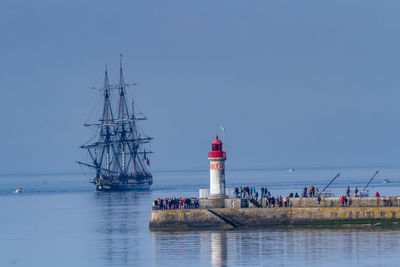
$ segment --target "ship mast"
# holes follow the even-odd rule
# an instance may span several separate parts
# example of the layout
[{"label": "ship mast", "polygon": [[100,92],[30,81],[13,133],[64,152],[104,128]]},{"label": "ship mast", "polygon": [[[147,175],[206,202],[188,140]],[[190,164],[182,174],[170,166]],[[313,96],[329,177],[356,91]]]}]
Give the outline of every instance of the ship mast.
[{"label": "ship mast", "polygon": [[[131,118],[132,120],[130,124],[131,128],[131,134],[133,139],[135,139],[135,117],[134,104],[132,100],[132,111]],[[132,156],[132,170],[134,174],[136,171],[136,156],[134,153]]]},{"label": "ship mast", "polygon": [[[104,88],[104,107],[102,123],[105,121],[105,140],[106,145],[105,150],[106,148],[106,170],[109,171],[110,167],[110,143],[109,145],[110,139],[110,133],[109,118],[109,114],[113,115],[112,114],[112,111],[110,107],[110,89],[108,77],[107,65],[106,64],[105,70],[105,74],[104,85],[103,90]],[[104,131],[104,127],[101,127],[101,132],[103,132]],[[102,133],[99,135],[102,136]]]},{"label": "ship mast", "polygon": [[121,143],[119,148],[121,152],[121,165],[122,173],[126,173],[126,168],[125,164],[126,160],[125,149],[125,141],[127,141],[127,130],[125,126],[126,125],[125,114],[129,116],[129,111],[128,111],[126,106],[125,91],[125,86],[123,74],[122,63],[122,53],[120,56],[120,78],[118,86],[119,88],[119,92],[120,98],[119,109],[118,122],[120,125],[120,139]]}]

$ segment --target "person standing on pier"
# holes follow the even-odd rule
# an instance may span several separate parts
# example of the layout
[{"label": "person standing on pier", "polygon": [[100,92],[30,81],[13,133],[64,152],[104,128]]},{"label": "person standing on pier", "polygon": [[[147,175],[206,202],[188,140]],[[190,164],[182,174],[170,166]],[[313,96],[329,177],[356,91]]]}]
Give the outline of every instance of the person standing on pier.
[{"label": "person standing on pier", "polygon": [[179,200],[179,208],[182,209],[183,209],[183,201],[181,197]]},{"label": "person standing on pier", "polygon": [[357,197],[358,191],[359,191],[357,187],[358,186],[355,186],[354,193],[355,197]]}]

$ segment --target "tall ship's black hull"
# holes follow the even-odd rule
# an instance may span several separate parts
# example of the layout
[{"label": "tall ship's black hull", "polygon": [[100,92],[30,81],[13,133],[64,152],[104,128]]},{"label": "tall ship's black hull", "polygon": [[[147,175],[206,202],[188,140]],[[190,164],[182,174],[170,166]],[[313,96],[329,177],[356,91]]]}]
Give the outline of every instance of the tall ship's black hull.
[{"label": "tall ship's black hull", "polygon": [[151,185],[148,183],[144,183],[146,184],[120,184],[102,185],[104,186],[98,185],[96,187],[96,191],[103,192],[107,192],[126,191],[149,191]]},{"label": "tall ship's black hull", "polygon": [[117,180],[113,177],[108,177],[104,178],[102,177],[98,178],[94,178],[92,183],[96,185],[96,190],[101,192],[112,191],[144,191],[149,190],[153,182],[153,177],[150,175],[142,175],[144,176],[136,177],[133,179],[125,179],[128,177],[121,177],[122,179]]},{"label": "tall ship's black hull", "polygon": [[120,68],[120,80],[118,84],[110,85],[108,79],[108,73],[106,67],[104,82],[104,86],[100,88],[94,88],[101,92],[103,96],[101,107],[103,111],[95,123],[86,123],[84,125],[93,129],[94,134],[81,148],[86,150],[88,158],[82,162],[77,162],[82,166],[87,167],[91,170],[95,177],[92,182],[95,186],[97,191],[120,191],[143,190],[149,190],[153,182],[153,178],[150,170],[150,161],[148,157],[151,152],[148,146],[153,138],[146,135],[138,126],[138,121],[146,120],[142,112],[135,110],[134,100],[130,104],[125,89],[136,84],[125,84],[122,69],[122,57],[121,55]]},{"label": "tall ship's black hull", "polygon": [[149,173],[147,174],[141,174],[134,177],[121,175],[117,177],[118,176],[104,176],[96,177],[90,182],[96,186],[96,191],[104,192],[111,191],[146,191],[150,190],[151,186],[153,183],[153,176]]}]

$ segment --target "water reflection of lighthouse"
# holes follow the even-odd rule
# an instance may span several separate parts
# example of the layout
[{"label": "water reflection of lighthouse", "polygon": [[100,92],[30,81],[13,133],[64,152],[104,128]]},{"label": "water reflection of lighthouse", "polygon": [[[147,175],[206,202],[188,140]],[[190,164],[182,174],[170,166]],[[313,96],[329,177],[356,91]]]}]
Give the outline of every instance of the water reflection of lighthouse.
[{"label": "water reflection of lighthouse", "polygon": [[211,262],[213,267],[220,267],[227,266],[227,240],[226,233],[222,232],[212,232],[211,235]]}]

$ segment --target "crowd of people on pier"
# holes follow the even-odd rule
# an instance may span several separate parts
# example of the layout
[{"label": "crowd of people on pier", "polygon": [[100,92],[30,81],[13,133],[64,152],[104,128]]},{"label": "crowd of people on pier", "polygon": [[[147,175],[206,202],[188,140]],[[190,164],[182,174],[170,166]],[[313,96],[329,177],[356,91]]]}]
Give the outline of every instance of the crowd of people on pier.
[{"label": "crowd of people on pier", "polygon": [[343,196],[340,198],[341,206],[344,207],[350,207],[351,205],[351,198],[345,197],[347,196]]},{"label": "crowd of people on pier", "polygon": [[182,198],[159,198],[153,201],[153,210],[163,210],[184,209],[192,209],[199,208],[199,201],[198,199],[193,197],[191,198],[184,198],[180,197]]},{"label": "crowd of people on pier", "polygon": [[262,187],[260,191],[261,194],[257,191],[255,187],[243,186],[245,187],[238,187],[234,188],[234,193],[236,198],[258,198],[259,196],[262,198],[266,197],[270,197],[271,195],[267,188],[268,187]]},{"label": "crowd of people on pier", "polygon": [[305,188],[304,186],[302,197],[315,197],[320,195],[319,190],[318,188],[315,188],[315,186],[311,186],[308,191],[306,186]]},{"label": "crowd of people on pier", "polygon": [[[299,198],[300,196],[298,193],[291,193],[286,196],[279,195],[273,197],[271,193],[264,185],[259,192],[256,187],[246,186],[234,188],[234,197],[237,198],[250,200],[248,201],[259,206],[270,208],[281,207],[290,207],[290,198]],[[200,207],[199,203],[199,199],[194,197],[190,198],[181,198],[159,198],[153,201],[153,209],[156,210],[188,209],[195,209]],[[319,206],[321,202],[321,194],[318,188],[314,186],[308,187],[310,188],[304,187],[301,197],[305,198],[310,197],[315,198]],[[348,185],[344,195],[340,197],[340,202],[342,207],[350,207],[352,203],[351,196],[351,190]],[[358,193],[360,192],[356,185],[353,192],[353,197],[360,197],[364,195]],[[380,197],[380,193],[376,192],[375,197]]]},{"label": "crowd of people on pier", "polygon": [[289,197],[286,197],[279,196],[275,197],[267,197],[265,201],[265,207],[271,208],[280,207],[288,207],[289,205]]},{"label": "crowd of people on pier", "polygon": [[263,204],[261,199],[265,199],[265,206],[268,207],[288,207],[289,205],[289,198],[292,197],[298,197],[300,196],[296,193],[295,195],[292,193],[289,194],[288,197],[276,196],[277,197],[272,196],[270,191],[265,186],[261,187],[260,192],[256,189],[256,187],[245,186],[243,187],[238,187],[234,188],[234,194],[236,198],[247,199],[252,200],[250,201],[255,201],[258,203],[262,206]]},{"label": "crowd of people on pier", "polygon": [[[298,198],[300,197],[298,193],[291,193],[286,196],[288,197],[283,197],[280,195],[275,197],[271,195],[271,192],[265,186],[261,187],[261,194],[259,194],[255,187],[244,186],[246,187],[235,187],[234,192],[236,198],[243,198],[248,199],[252,201],[257,201],[261,205],[269,208],[282,207],[290,207],[290,198]],[[319,206],[321,202],[321,194],[318,187],[312,186],[308,188],[305,186],[302,193],[301,197],[306,198],[308,197],[316,199]],[[348,185],[346,189],[346,194],[340,197],[340,202],[342,207],[350,207],[352,203],[351,196],[351,191]],[[367,195],[360,194],[359,189],[355,185],[353,193],[353,197],[361,197]],[[375,197],[380,197],[379,192],[375,192]],[[263,199],[266,201],[263,204]]]}]

